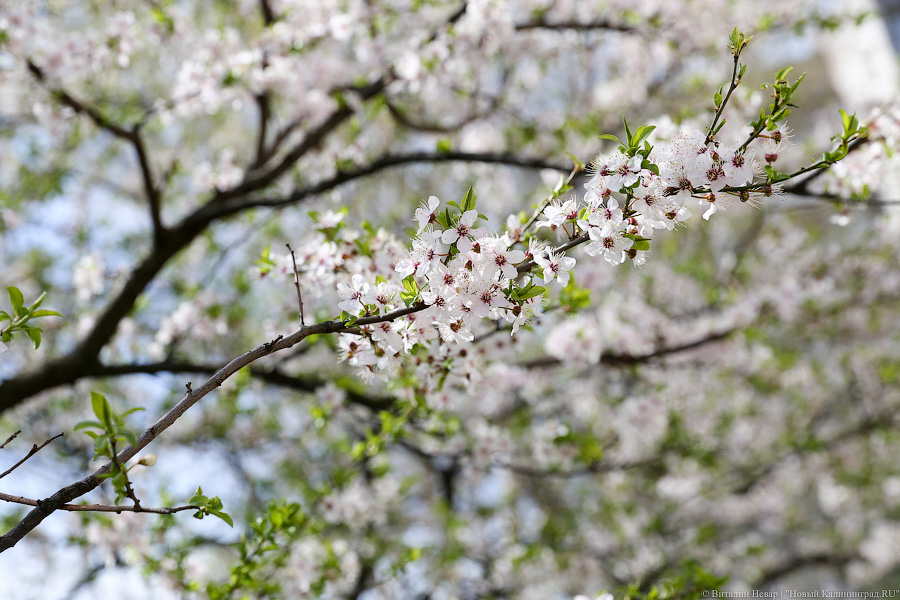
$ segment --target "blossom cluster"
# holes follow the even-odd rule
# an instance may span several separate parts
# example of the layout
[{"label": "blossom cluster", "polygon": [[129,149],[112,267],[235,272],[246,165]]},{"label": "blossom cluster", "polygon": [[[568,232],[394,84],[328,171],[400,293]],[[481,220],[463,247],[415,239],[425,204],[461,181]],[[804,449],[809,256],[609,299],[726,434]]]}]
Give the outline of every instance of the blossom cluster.
[{"label": "blossom cluster", "polygon": [[[615,152],[598,155],[591,163],[591,174],[581,199],[560,197],[570,186],[563,180],[548,201],[541,205],[527,224],[513,214],[507,220],[504,232],[492,232],[479,224],[484,217],[475,209],[476,195],[470,190],[460,203],[449,202],[443,210],[439,199],[432,195],[413,214],[419,229],[404,257],[392,264],[398,277],[368,276],[358,272],[336,286],[344,319],[352,322],[361,317],[382,317],[379,322],[361,327],[361,334],[347,333],[340,336],[341,357],[359,369],[364,378],[383,377],[401,366],[404,356],[426,347],[434,355],[447,358],[448,346],[474,341],[480,321],[506,322],[512,334],[540,315],[550,282],[566,288],[577,259],[566,253],[583,242],[585,254],[618,266],[630,258],[637,267],[646,263],[655,230],[672,230],[692,217],[692,208],[702,208],[705,221],[736,197],[743,202],[778,193],[778,183],[753,180],[775,164],[790,134],[783,123],[759,135],[750,135],[744,145],[722,143],[697,130],[681,132],[651,147],[652,126],[639,127]],[[555,232],[560,245],[550,245],[541,230]],[[390,313],[411,307],[413,311],[396,318]]]}]

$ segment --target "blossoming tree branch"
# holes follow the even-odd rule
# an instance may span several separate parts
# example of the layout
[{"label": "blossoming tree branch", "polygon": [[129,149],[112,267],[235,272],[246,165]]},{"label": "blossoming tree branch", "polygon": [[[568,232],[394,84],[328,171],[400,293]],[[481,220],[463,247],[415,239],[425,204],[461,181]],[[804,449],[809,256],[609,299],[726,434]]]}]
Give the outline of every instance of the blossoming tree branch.
[{"label": "blossoming tree branch", "polygon": [[[715,139],[726,122],[720,119],[731,94],[740,83],[746,68],[738,60],[749,39],[735,28],[729,41],[735,68],[726,97],[717,92],[715,117],[707,131],[684,132],[657,149],[647,141],[655,127],[643,125],[633,132],[625,121],[625,141],[603,134],[620,145],[615,153],[594,157],[584,199],[560,199],[584,165],[578,162],[567,178],[561,178],[550,199],[537,208],[526,224],[513,214],[500,234],[477,226],[483,217],[476,209],[476,193],[470,188],[459,204],[451,200],[442,211],[439,199],[433,196],[415,212],[418,231],[408,255],[381,273],[373,261],[376,283],[370,284],[362,274],[353,274],[349,282],[339,284],[341,318],[301,327],[289,336],[280,336],[234,359],[195,390],[190,386],[182,400],[137,438],[131,436],[129,446],[117,454],[114,418],[105,399],[94,409],[101,420],[88,422],[109,436],[106,466],[40,502],[18,501],[37,507],[0,540],[0,551],[10,548],[47,516],[113,476],[122,482],[118,500],[129,498],[141,510],[122,467],[198,401],[244,367],[272,353],[293,347],[312,335],[339,333],[341,357],[357,368],[362,379],[392,376],[413,358],[431,367],[417,373],[422,395],[438,391],[452,368],[457,346],[474,341],[474,330],[483,319],[509,322],[512,334],[540,314],[547,283],[565,287],[576,261],[567,252],[584,243],[586,254],[619,266],[629,258],[637,267],[647,262],[654,230],[671,230],[692,217],[691,207],[704,209],[703,220],[708,219],[731,200],[754,204],[783,192],[783,182],[832,165],[848,154],[850,145],[867,134],[856,118],[843,112],[843,132],[835,137],[837,145],[812,164],[790,174],[777,171],[778,154],[788,137],[782,122],[790,113],[791,99],[803,77],[791,84],[785,77],[790,67],[777,73],[771,103],[749,127],[750,131],[743,143],[728,144]],[[555,246],[544,243],[528,229],[558,231],[566,241]]]},{"label": "blossoming tree branch", "polygon": [[[808,249],[782,217],[764,255],[774,262],[780,253],[797,257],[789,266],[760,262],[763,274],[792,269],[808,289],[787,289],[777,280],[754,289],[746,272],[767,210],[780,210],[787,194],[839,204],[841,223],[855,203],[873,210],[890,205],[859,182],[860,162],[892,153],[898,123],[889,108],[864,123],[844,110],[818,156],[797,167],[788,122],[805,78],[784,67],[762,89],[763,101],[746,94],[748,36],[735,27],[728,39],[730,75],[707,110],[679,121],[657,119],[635,127],[623,102],[621,127],[607,120],[601,152],[588,161],[557,161],[480,148],[458,149],[450,134],[480,120],[531,110],[505,88],[515,69],[499,60],[521,35],[596,32],[652,36],[630,19],[564,19],[548,7],[497,12],[492,2],[462,2],[451,10],[425,3],[411,13],[428,25],[393,47],[382,39],[412,17],[393,6],[380,12],[363,2],[353,10],[308,7],[314,14],[264,1],[240,8],[260,20],[260,43],[246,50],[236,28],[208,36],[180,69],[172,90],[135,92],[135,103],[95,102],[70,65],[127,69],[150,49],[130,11],[104,24],[103,42],[52,43],[37,13],[0,11],[0,39],[27,84],[47,97],[40,119],[63,142],[77,146],[88,127],[116,143],[110,166],[128,161],[135,178],[123,185],[110,173],[97,175],[100,187],[131,186],[150,231],[147,248],[106,292],[100,254],[86,254],[74,264],[74,307],[108,292],[102,308],[64,333],[59,324],[74,322],[51,284],[36,291],[23,271],[12,272],[9,311],[0,311],[0,353],[10,358],[28,342],[57,350],[40,365],[0,373],[0,408],[19,418],[35,397],[71,384],[78,418],[34,443],[0,477],[20,476],[55,448],[102,463],[91,475],[42,495],[0,492],[0,500],[19,507],[0,538],[0,551],[11,550],[57,512],[84,514],[85,545],[112,548],[114,565],[140,512],[155,520],[165,551],[141,547],[140,559],[186,590],[217,598],[313,593],[353,598],[393,584],[396,597],[420,597],[417,586],[474,585],[477,597],[588,593],[564,564],[570,559],[611,565],[595,579],[608,589],[638,581],[626,596],[696,594],[725,582],[696,564],[673,564],[680,543],[694,544],[662,517],[628,520],[643,477],[651,478],[661,515],[676,505],[696,539],[717,539],[691,503],[708,476],[726,482],[730,499],[748,496],[766,477],[819,452],[892,430],[891,395],[857,419],[841,419],[841,407],[808,399],[808,412],[773,409],[787,423],[802,422],[765,451],[746,464],[724,447],[703,448],[689,441],[690,416],[709,430],[768,414],[763,407],[709,426],[703,419],[725,407],[673,407],[693,395],[693,383],[669,370],[665,359],[739,338],[748,345],[718,359],[759,394],[781,389],[749,366],[766,364],[762,321],[774,314],[787,324],[826,287],[822,263],[835,264],[834,255]],[[364,190],[367,206],[317,206],[305,236],[286,224],[287,253],[265,239],[256,264],[230,262],[247,235],[222,244],[209,232],[214,223],[227,230],[235,217],[310,201],[392,168],[423,163],[491,163],[554,172],[547,195],[537,203],[504,196],[504,189],[450,179],[459,200],[441,201],[437,189],[414,211],[409,235],[349,221],[383,211],[383,191]],[[279,476],[251,492],[246,515],[236,517],[215,482],[197,481],[181,500],[144,489],[174,444],[191,444],[185,426],[221,441],[236,474],[252,481],[233,436],[257,452],[255,460],[290,473],[294,487],[278,500]],[[242,110],[250,99],[257,133],[246,156],[218,152],[185,178],[178,152],[156,154],[162,140],[184,136],[190,119]],[[701,232],[732,213],[753,226],[734,238],[731,262],[692,276],[708,287],[688,292],[709,302],[676,306],[684,282],[664,269],[687,230]],[[889,250],[876,230],[866,241],[870,258],[858,288],[844,289],[814,317],[837,320],[847,305],[892,306],[896,293]],[[221,546],[205,520],[194,539],[177,534],[179,512],[247,527],[218,578],[187,568],[199,548]],[[580,480],[597,477],[611,504],[588,509],[623,523],[620,543],[606,528],[590,543],[573,534],[593,535],[578,509]],[[129,375],[173,373],[181,391],[162,401],[139,401],[144,391],[100,383]],[[796,564],[879,564],[871,538],[855,531],[859,552],[794,552]],[[194,261],[189,248],[203,244],[213,251],[205,274],[157,290],[164,267]],[[150,3],[156,36],[176,46],[189,18],[173,3]],[[417,142],[380,149],[384,114],[403,132],[438,137],[436,151],[423,151]],[[245,404],[262,395],[257,383],[316,398],[301,418],[289,402]],[[510,129],[522,145],[566,136],[566,128],[589,129],[593,153],[600,129],[562,120],[555,134],[528,127]],[[603,270],[628,263],[671,284],[638,288]],[[142,311],[188,290],[191,298],[170,307],[159,326],[141,336]],[[458,121],[428,111],[439,81],[471,104],[446,108]],[[435,489],[400,476],[409,457],[426,465]],[[228,269],[234,272],[231,301],[215,298],[206,285]],[[510,485],[497,471],[534,482],[515,503],[498,499]],[[842,505],[841,483],[821,482],[824,511]],[[599,388],[609,395],[615,416],[584,407]],[[180,350],[194,338],[206,349],[214,338],[224,343],[206,359]],[[302,456],[280,463],[264,452],[269,439]],[[745,581],[776,580],[781,571],[752,563]],[[228,423],[198,402],[210,396],[229,405]],[[519,568],[530,563],[553,575],[542,588]],[[300,56],[321,51],[318,72],[299,69]],[[198,136],[221,136],[233,124],[223,117]],[[10,453],[28,424],[23,420],[0,448]],[[488,77],[477,70],[484,52],[500,61]],[[512,351],[541,334],[543,353]],[[334,375],[334,361],[348,363],[357,380]],[[672,586],[649,591],[663,575],[680,570]],[[205,195],[198,205],[171,201],[199,190]],[[495,510],[511,514],[503,526],[482,516]],[[140,432],[134,423],[157,410],[161,415]],[[569,480],[557,497],[542,481]],[[721,290],[745,294],[729,308]],[[602,296],[603,309],[588,313],[592,294]],[[258,409],[269,421],[241,426]],[[890,361],[879,363],[881,381],[892,375]],[[669,409],[659,400],[667,386],[674,391]],[[284,111],[295,96],[303,96],[302,108]],[[743,397],[725,384],[714,393]],[[352,131],[350,144],[335,136]]]}]

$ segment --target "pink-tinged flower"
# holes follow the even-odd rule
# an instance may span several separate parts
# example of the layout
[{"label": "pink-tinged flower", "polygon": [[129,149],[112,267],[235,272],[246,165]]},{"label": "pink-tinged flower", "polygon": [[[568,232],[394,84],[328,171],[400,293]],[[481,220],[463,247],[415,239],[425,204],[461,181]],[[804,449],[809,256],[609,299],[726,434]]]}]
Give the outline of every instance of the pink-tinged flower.
[{"label": "pink-tinged flower", "polygon": [[543,252],[546,245],[542,242],[536,238],[529,239],[529,246],[525,253],[526,255],[526,259],[532,259]]},{"label": "pink-tinged flower", "polygon": [[366,301],[374,304],[378,307],[380,312],[385,313],[397,307],[393,303],[397,293],[396,287],[386,282],[379,282],[374,289],[370,291],[370,298],[365,298]]},{"label": "pink-tinged flower", "polygon": [[670,200],[661,208],[666,220],[663,222],[666,229],[671,230],[675,228],[679,223],[686,221],[692,216],[692,212],[673,197],[668,199]]},{"label": "pink-tinged flower", "polygon": [[414,273],[418,277],[423,277],[433,268],[447,255],[448,247],[441,242],[441,234],[433,231],[425,231],[412,241],[412,249],[406,258],[400,260],[394,268],[402,278]]},{"label": "pink-tinged flower", "polygon": [[435,214],[440,204],[439,199],[435,196],[430,196],[427,201],[423,202],[415,211],[413,219],[419,222],[419,227],[418,232],[421,233],[429,224],[436,222]]},{"label": "pink-tinged flower", "polygon": [[395,353],[403,350],[404,346],[400,331],[403,326],[402,324],[393,322],[385,322],[376,324],[371,327],[372,336],[372,340],[378,343],[379,347],[390,350]]},{"label": "pink-tinged flower", "polygon": [[401,278],[405,278],[423,268],[423,262],[421,259],[410,256],[402,259],[395,265],[395,271],[399,274]]},{"label": "pink-tinged flower", "polygon": [[539,317],[544,316],[540,309],[542,296],[535,296],[524,301],[520,304],[515,304],[511,307],[503,311],[502,314],[506,321],[512,324],[511,335],[514,335],[522,325],[529,323],[535,317]]},{"label": "pink-tinged flower", "polygon": [[554,253],[548,249],[546,255],[542,254],[535,257],[535,262],[543,269],[543,277],[544,283],[548,283],[555,278],[559,284],[563,287],[567,286],[570,276],[568,272],[576,265],[576,259],[567,256],[563,253]]},{"label": "pink-tinged flower", "polygon": [[466,342],[470,342],[474,339],[474,335],[469,330],[465,324],[463,318],[459,318],[449,322],[437,322],[438,329],[444,341],[457,343]]},{"label": "pink-tinged flower", "polygon": [[726,185],[726,179],[725,172],[722,165],[720,163],[714,162],[706,171],[703,175],[703,180],[712,192],[720,192]]},{"label": "pink-tinged flower", "polygon": [[725,149],[721,155],[723,160],[722,167],[724,171],[726,180],[726,185],[736,187],[746,185],[752,182],[755,173],[757,169],[757,161],[752,156],[748,156],[742,152],[736,152],[731,149]]},{"label": "pink-tinged flower", "polygon": [[624,214],[615,198],[611,197],[607,201],[606,206],[601,206],[589,214],[586,220],[582,219],[577,222],[580,229],[589,233],[592,239],[597,239],[598,233],[608,225],[614,228],[618,228],[622,223],[624,218]]},{"label": "pink-tinged flower", "polygon": [[378,361],[370,341],[366,338],[350,334],[341,334],[339,338],[340,360],[347,360],[351,366],[356,366],[373,365]]},{"label": "pink-tinged flower", "polygon": [[709,180],[708,176],[710,172],[715,170],[717,166],[710,152],[706,152],[685,158],[685,162],[683,164],[684,172],[690,182],[699,187],[707,184]]},{"label": "pink-tinged flower", "polygon": [[455,294],[455,293],[446,288],[436,290],[423,291],[421,295],[422,301],[427,305],[435,308],[438,312],[445,311],[450,309],[450,301]]},{"label": "pink-tinged flower", "polygon": [[317,228],[324,229],[332,228],[338,226],[343,220],[345,216],[345,212],[336,212],[331,210],[327,210],[318,217]]},{"label": "pink-tinged flower", "polygon": [[471,306],[472,311],[477,317],[482,318],[486,317],[492,313],[495,309],[507,306],[508,302],[498,284],[483,284],[470,291],[470,295],[472,299]]},{"label": "pink-tinged flower", "polygon": [[518,271],[515,265],[525,260],[525,253],[520,250],[512,250],[505,247],[503,243],[497,243],[488,255],[484,275],[489,278],[493,278],[497,271],[501,273],[503,277],[510,279],[514,278],[518,275]]},{"label": "pink-tinged flower", "polygon": [[633,240],[624,237],[624,232],[607,224],[594,238],[593,231],[591,238],[593,241],[585,248],[585,252],[591,256],[595,256],[602,254],[604,259],[612,265],[618,265],[624,262],[626,256],[625,251],[631,248],[634,244]]},{"label": "pink-tinged flower", "polygon": [[723,200],[726,199],[722,196],[718,196],[712,192],[705,196],[700,201],[701,207],[705,202],[709,206],[702,216],[703,219],[708,221],[710,217],[720,209],[724,209]]},{"label": "pink-tinged flower", "polygon": [[478,218],[478,214],[476,210],[470,210],[462,214],[459,220],[454,227],[443,231],[441,237],[441,241],[445,244],[457,243],[457,248],[462,252],[466,252],[470,250],[472,246],[469,236],[478,236],[483,235],[482,229],[473,227]]},{"label": "pink-tinged flower", "polygon": [[597,208],[608,202],[611,197],[611,190],[604,184],[590,188],[585,192],[584,199],[585,204],[592,208]]},{"label": "pink-tinged flower", "polygon": [[638,213],[654,223],[654,227],[658,227],[657,223],[665,219],[662,209],[664,201],[662,181],[658,177],[654,177],[651,183],[646,185],[643,183],[635,189],[635,202],[633,207]]},{"label": "pink-tinged flower", "polygon": [[577,203],[571,199],[564,201],[555,201],[545,208],[541,218],[544,220],[539,220],[535,225],[536,228],[548,227],[554,230],[561,226],[568,220],[573,220],[577,218],[578,212]]},{"label": "pink-tinged flower", "polygon": [[783,150],[782,143],[774,141],[773,139],[766,139],[763,143],[763,147],[762,152],[766,163],[770,165],[774,163],[778,160],[780,154]]},{"label": "pink-tinged flower", "polygon": [[637,183],[641,174],[641,165],[643,158],[640,154],[630,158],[620,153],[613,157],[607,167],[614,172],[607,178],[606,183],[610,190],[618,191],[625,187],[629,187]]},{"label": "pink-tinged flower", "polygon": [[430,287],[434,290],[440,290],[440,292],[449,298],[456,290],[459,284],[459,275],[453,262],[451,265],[437,264],[429,277]]},{"label": "pink-tinged flower", "polygon": [[506,234],[511,243],[520,241],[524,237],[525,233],[522,222],[517,215],[508,215],[506,222]]},{"label": "pink-tinged flower", "polygon": [[338,304],[338,308],[352,314],[357,314],[365,305],[365,301],[369,294],[371,287],[363,278],[361,274],[354,274],[349,284],[343,283],[338,284],[338,292],[339,296],[346,299]]}]

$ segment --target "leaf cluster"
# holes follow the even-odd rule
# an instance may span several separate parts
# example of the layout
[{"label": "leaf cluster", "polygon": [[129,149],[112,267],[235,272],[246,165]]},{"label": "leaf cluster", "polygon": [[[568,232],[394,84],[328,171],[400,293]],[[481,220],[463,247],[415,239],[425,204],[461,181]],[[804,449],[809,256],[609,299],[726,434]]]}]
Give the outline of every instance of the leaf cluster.
[{"label": "leaf cluster", "polygon": [[62,317],[63,315],[55,311],[42,309],[39,308],[46,297],[46,292],[42,293],[30,306],[25,306],[24,296],[18,288],[12,286],[7,288],[12,310],[12,314],[0,310],[0,324],[7,322],[5,326],[0,327],[0,342],[10,342],[15,332],[20,331],[24,332],[32,342],[36,350],[40,346],[42,338],[42,328],[29,324],[30,320],[52,316]]},{"label": "leaf cluster", "polygon": [[117,459],[118,447],[124,444],[136,446],[136,438],[133,432],[126,428],[125,421],[128,416],[136,412],[145,410],[141,407],[134,407],[120,414],[113,411],[107,399],[102,394],[92,391],[91,396],[92,409],[98,420],[87,420],[77,423],[74,428],[75,432],[85,428],[85,433],[94,440],[94,453],[93,460],[103,457],[110,459],[111,463],[110,470],[101,476],[101,479],[111,479],[116,493],[116,505],[126,498],[132,496],[127,474],[128,470]]}]

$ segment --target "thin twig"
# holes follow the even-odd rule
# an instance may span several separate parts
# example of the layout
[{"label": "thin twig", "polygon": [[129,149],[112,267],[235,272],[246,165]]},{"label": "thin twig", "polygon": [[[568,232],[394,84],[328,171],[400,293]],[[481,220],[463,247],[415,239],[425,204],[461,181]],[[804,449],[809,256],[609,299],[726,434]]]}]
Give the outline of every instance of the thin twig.
[{"label": "thin twig", "polygon": [[111,455],[111,459],[115,469],[121,473],[124,480],[125,496],[132,500],[136,509],[140,509],[141,508],[139,499],[136,497],[128,477],[128,471],[118,460],[115,441],[110,439]]},{"label": "thin twig", "polygon": [[299,274],[294,252],[289,243],[286,245],[291,255],[293,265],[294,281],[297,293],[299,308],[299,313],[301,322],[301,326],[305,326],[304,311],[300,284],[299,279]]},{"label": "thin twig", "polygon": [[[585,233],[573,239],[552,249],[552,252],[555,254],[564,252],[589,240],[590,238],[589,233]],[[537,263],[533,260],[528,260],[516,265],[517,271],[520,274],[530,271]]]},{"label": "thin twig", "polygon": [[[541,215],[551,201],[559,196],[553,191],[536,209],[530,218],[523,227],[523,231],[527,231]],[[564,181],[564,185],[569,185],[577,174],[582,171],[582,164],[576,163]]]},{"label": "thin twig", "polygon": [[161,202],[160,191],[154,183],[150,161],[140,133],[141,122],[127,128],[113,122],[95,108],[77,99],[64,89],[53,87],[47,80],[44,71],[35,63],[30,58],[27,62],[27,67],[37,81],[47,87],[48,91],[61,103],[78,113],[86,116],[99,128],[107,131],[116,137],[127,141],[134,148],[141,173],[142,181],[149,206],[154,238],[154,242],[159,245],[167,231],[161,221],[160,206]]},{"label": "thin twig", "polygon": [[[176,507],[148,508],[137,505],[133,506],[99,505],[101,504],[63,504],[58,510],[77,512],[113,512],[117,513],[128,512],[140,513],[171,514],[188,510],[197,510],[197,507],[189,505]],[[0,492],[0,500],[13,503],[38,507],[42,501],[24,497],[7,494]]]},{"label": "thin twig", "polygon": [[5,448],[5,446],[15,439],[21,432],[21,430],[18,430],[10,436],[1,446],[0,444],[0,449],[1,449]]},{"label": "thin twig", "polygon": [[[1,474],[0,475],[0,479],[6,476],[16,469],[42,449],[56,439],[64,436],[64,432],[57,435],[47,440],[39,446],[34,444],[28,454],[9,469]],[[20,432],[16,432],[4,445],[13,439]]]},{"label": "thin twig", "polygon": [[732,94],[740,83],[741,79],[738,73],[741,66],[739,61],[740,55],[740,50],[736,50],[733,59],[733,70],[730,83],[729,88],[724,98],[716,109],[712,123],[709,128],[705,143],[708,145],[713,139],[717,131],[717,124],[725,109]]}]

